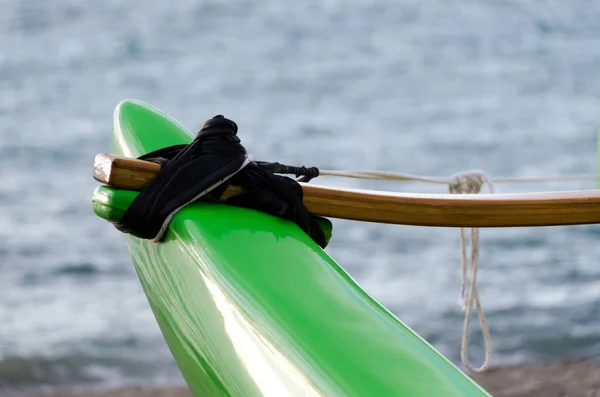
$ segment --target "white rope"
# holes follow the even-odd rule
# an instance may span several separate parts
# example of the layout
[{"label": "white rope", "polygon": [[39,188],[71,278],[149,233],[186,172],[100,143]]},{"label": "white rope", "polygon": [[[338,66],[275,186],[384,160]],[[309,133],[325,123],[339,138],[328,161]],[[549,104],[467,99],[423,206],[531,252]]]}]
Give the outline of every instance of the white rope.
[{"label": "white rope", "polygon": [[[477,288],[477,275],[479,263],[479,228],[471,228],[470,239],[470,261],[468,265],[465,230],[461,227],[460,233],[461,267],[461,279],[462,283],[460,305],[465,312],[461,342],[461,361],[466,368],[474,372],[484,372],[489,368],[492,356],[492,344],[491,337]],[[366,170],[348,170],[344,171],[320,170],[319,176],[330,176],[380,180],[418,181],[448,185],[450,193],[459,194],[472,194],[479,193],[484,184],[488,184],[490,193],[494,193],[493,184],[515,182],[551,182],[585,180],[600,180],[600,175],[594,174],[589,174],[566,176],[542,177],[510,177],[498,178],[493,180],[489,179],[483,171],[476,170],[463,172],[450,177],[420,176],[400,173]],[[485,353],[483,364],[476,369],[471,365],[468,352],[469,348],[470,328],[473,311],[475,305],[482,334]],[[467,272],[470,268],[470,278]]]},{"label": "white rope", "polygon": [[[485,318],[485,314],[479,297],[477,285],[477,276],[479,261],[479,228],[471,228],[470,249],[471,247],[470,266],[467,263],[467,254],[465,233],[465,229],[461,227],[460,232],[461,266],[461,281],[462,281],[460,305],[465,312],[461,342],[461,361],[465,367],[474,372],[484,372],[489,368],[492,355],[492,347],[490,331]],[[478,171],[476,172],[468,172],[459,174],[454,177],[454,183],[449,185],[449,189],[450,193],[459,194],[472,194],[480,192],[483,184],[487,183],[489,187],[490,193],[494,193],[494,189],[488,178],[483,172]],[[484,342],[485,356],[483,364],[478,368],[474,368],[471,364],[468,357],[470,329],[473,308],[474,302],[475,304]],[[468,266],[470,269],[470,282],[467,273]]]},{"label": "white rope", "polygon": [[[413,181],[418,181],[448,185],[455,183],[456,179],[453,177],[419,176],[401,173],[367,170],[344,170],[340,171],[332,170],[319,170],[319,176],[331,176],[363,179],[384,180]],[[504,177],[488,181],[495,184],[500,183],[529,182],[553,182],[583,180],[600,180],[600,175],[594,174],[584,174],[580,175],[541,177]],[[483,172],[477,170],[468,172],[478,174]]]}]

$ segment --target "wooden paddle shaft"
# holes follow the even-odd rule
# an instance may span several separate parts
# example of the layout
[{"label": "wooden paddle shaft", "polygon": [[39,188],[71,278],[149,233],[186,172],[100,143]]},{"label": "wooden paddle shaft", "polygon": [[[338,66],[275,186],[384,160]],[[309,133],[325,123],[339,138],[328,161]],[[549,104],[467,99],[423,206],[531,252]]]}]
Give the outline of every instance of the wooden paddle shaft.
[{"label": "wooden paddle shaft", "polygon": [[[509,194],[413,194],[326,187],[312,184],[300,183],[304,193],[304,204],[312,214],[327,217],[372,222],[423,226],[446,227],[519,227],[567,225],[600,223],[600,190],[589,190]],[[153,179],[160,169],[160,165],[151,162],[105,154],[97,154],[94,166],[94,177],[97,181],[119,189],[140,190]],[[239,194],[243,189],[231,185],[223,195],[223,199]]]}]

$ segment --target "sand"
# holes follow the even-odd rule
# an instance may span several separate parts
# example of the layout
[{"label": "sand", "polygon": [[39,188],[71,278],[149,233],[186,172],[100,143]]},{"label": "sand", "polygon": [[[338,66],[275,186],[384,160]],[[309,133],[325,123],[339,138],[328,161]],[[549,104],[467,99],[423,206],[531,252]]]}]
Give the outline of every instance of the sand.
[{"label": "sand", "polygon": [[[600,364],[583,361],[563,361],[545,365],[530,366],[522,365],[511,367],[494,368],[483,374],[471,374],[472,377],[495,397],[600,397]],[[31,397],[143,397],[191,397],[189,390],[183,387],[149,388],[130,387],[117,389],[84,393],[48,393]]]},{"label": "sand", "polygon": [[535,396],[554,397],[600,397],[600,364],[582,361],[563,361],[541,366],[518,366],[492,369],[484,373],[470,375],[495,397],[531,397]]}]

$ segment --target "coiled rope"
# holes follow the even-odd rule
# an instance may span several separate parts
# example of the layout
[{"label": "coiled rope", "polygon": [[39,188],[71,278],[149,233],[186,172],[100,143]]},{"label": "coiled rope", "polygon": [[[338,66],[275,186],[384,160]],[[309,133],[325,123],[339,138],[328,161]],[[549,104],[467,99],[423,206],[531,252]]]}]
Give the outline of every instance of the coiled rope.
[{"label": "coiled rope", "polygon": [[[470,261],[467,256],[467,241],[464,228],[460,228],[461,277],[462,286],[459,304],[465,313],[461,342],[461,361],[466,368],[474,372],[485,372],[490,366],[492,355],[492,344],[491,337],[477,288],[477,276],[479,264],[479,228],[470,228]],[[475,194],[480,192],[484,184],[488,185],[490,193],[494,193],[494,183],[522,182],[550,182],[584,180],[599,180],[600,176],[595,174],[588,174],[568,176],[548,177],[508,177],[491,180],[484,172],[479,170],[465,171],[449,177],[416,176],[408,174],[366,170],[350,170],[342,171],[320,170],[319,175],[324,176],[347,177],[352,178],[382,180],[415,181],[443,184],[449,186],[449,192],[453,194]],[[471,364],[468,356],[471,321],[473,314],[473,306],[475,306],[483,338],[484,348],[484,361],[480,367],[474,368]]]}]

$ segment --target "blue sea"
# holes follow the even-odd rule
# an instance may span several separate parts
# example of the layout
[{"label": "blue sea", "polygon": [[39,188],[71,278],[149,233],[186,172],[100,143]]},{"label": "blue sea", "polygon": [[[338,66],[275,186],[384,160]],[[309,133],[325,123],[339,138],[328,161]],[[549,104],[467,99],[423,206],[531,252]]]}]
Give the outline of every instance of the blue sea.
[{"label": "blue sea", "polygon": [[[443,177],[476,167],[492,177],[536,177],[595,173],[597,168],[597,133],[600,117],[600,2],[588,0],[553,1],[391,0],[306,0],[298,1],[240,0],[162,1],[0,0],[0,391],[70,385],[101,387],[134,384],[183,384],[151,312],[133,268],[122,234],[92,213],[92,167],[95,154],[110,151],[113,108],[124,98],[138,98],[163,109],[194,131],[213,115],[222,114],[238,123],[243,144],[256,159],[331,169],[373,169]],[[600,225],[482,230],[479,287],[494,342],[493,365],[547,362],[567,358],[600,358]],[[461,289],[458,229],[386,225],[334,220],[334,238],[327,251],[368,291],[451,360],[459,365],[463,312],[457,303]],[[390,182],[320,177],[320,184],[408,192],[445,193],[447,187],[414,182]],[[497,184],[499,193],[596,188],[594,181]],[[482,362],[482,342],[478,326],[474,325],[471,352],[475,364]]]}]

